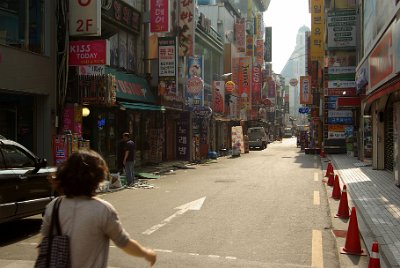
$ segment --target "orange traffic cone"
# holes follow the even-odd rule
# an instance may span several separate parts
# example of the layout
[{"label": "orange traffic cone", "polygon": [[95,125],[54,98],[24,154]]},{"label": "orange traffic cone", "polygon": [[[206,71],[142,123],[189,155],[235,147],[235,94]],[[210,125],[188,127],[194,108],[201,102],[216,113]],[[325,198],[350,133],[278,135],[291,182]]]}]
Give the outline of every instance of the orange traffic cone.
[{"label": "orange traffic cone", "polygon": [[320,156],[321,158],[325,158],[326,156],[326,155],[323,149],[321,147],[320,152]]},{"label": "orange traffic cone", "polygon": [[369,262],[368,268],[380,268],[380,262],[379,255],[378,242],[373,242],[372,247],[372,251]]},{"label": "orange traffic cone", "polygon": [[335,181],[334,176],[334,172],[331,172],[329,175],[329,176],[327,184],[329,186],[333,186],[334,184],[334,179]]},{"label": "orange traffic cone", "polygon": [[352,207],[352,210],[346,237],[345,246],[340,248],[340,253],[344,254],[357,255],[366,255],[364,250],[361,248],[359,231],[358,226],[356,211],[355,207]]},{"label": "orange traffic cone", "polygon": [[349,212],[348,201],[347,196],[346,185],[343,185],[343,189],[341,195],[341,197],[339,203],[338,211],[335,217],[337,218],[348,219],[349,217]]},{"label": "orange traffic cone", "polygon": [[325,177],[328,177],[331,172],[333,172],[333,167],[330,160],[329,162],[328,162],[328,163],[326,172]]},{"label": "orange traffic cone", "polygon": [[333,186],[332,195],[331,197],[336,200],[339,200],[341,197],[341,193],[339,179],[338,175],[336,175],[334,181]]}]

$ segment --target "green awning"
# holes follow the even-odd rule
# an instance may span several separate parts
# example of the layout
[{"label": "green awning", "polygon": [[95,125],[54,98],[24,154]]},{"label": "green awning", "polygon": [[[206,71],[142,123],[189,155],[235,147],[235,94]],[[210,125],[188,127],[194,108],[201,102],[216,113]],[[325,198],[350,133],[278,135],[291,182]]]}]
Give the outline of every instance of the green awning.
[{"label": "green awning", "polygon": [[165,107],[164,106],[160,106],[148,104],[140,103],[118,102],[123,107],[127,109],[136,110],[143,110],[160,111],[165,111]]}]

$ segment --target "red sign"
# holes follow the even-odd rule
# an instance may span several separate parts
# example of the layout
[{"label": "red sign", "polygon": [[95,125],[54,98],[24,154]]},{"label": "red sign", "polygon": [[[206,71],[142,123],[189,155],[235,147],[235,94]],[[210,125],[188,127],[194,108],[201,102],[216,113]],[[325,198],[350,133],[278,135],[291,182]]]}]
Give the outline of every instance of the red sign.
[{"label": "red sign", "polygon": [[369,60],[370,66],[370,73],[371,89],[386,78],[393,73],[393,54],[392,33],[392,29],[393,28],[389,27],[385,34],[371,53]]},{"label": "red sign", "polygon": [[69,48],[69,66],[90,65],[107,65],[107,52],[108,52],[106,40],[93,40],[91,41],[70,41]]},{"label": "red sign", "polygon": [[329,89],[325,89],[325,95],[330,96],[341,96],[345,95],[350,96],[355,96],[356,94],[356,89],[354,88],[327,88]]},{"label": "red sign", "polygon": [[169,30],[169,5],[168,0],[151,0],[150,5],[150,31],[153,32],[168,32]]},{"label": "red sign", "polygon": [[358,107],[361,105],[361,101],[360,97],[338,97],[336,106],[339,107]]}]

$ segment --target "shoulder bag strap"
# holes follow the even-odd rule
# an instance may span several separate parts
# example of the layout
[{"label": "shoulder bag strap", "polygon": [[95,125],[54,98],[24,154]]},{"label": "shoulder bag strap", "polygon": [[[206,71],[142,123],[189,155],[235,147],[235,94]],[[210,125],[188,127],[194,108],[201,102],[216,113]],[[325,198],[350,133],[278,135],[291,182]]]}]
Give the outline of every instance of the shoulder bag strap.
[{"label": "shoulder bag strap", "polygon": [[59,225],[58,220],[58,212],[59,204],[61,201],[61,197],[58,197],[53,206],[52,212],[49,229],[48,240],[48,245],[46,263],[46,267],[50,267],[51,250],[52,248],[53,233],[54,227],[56,227],[58,232],[57,224],[58,225]]},{"label": "shoulder bag strap", "polygon": [[59,208],[61,201],[62,197],[59,197],[57,200],[56,204],[55,204],[56,206],[55,211],[52,212],[56,215],[54,215],[54,226],[56,227],[56,231],[57,235],[62,235],[61,228],[59,220]]}]

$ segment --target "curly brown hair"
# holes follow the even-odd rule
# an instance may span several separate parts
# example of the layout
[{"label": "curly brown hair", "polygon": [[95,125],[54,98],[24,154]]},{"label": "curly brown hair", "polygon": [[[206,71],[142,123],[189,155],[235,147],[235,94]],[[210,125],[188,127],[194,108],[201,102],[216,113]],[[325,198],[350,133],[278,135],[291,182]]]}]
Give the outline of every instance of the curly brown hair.
[{"label": "curly brown hair", "polygon": [[59,167],[56,174],[55,183],[55,187],[57,191],[69,197],[76,196],[86,196],[91,197],[96,195],[96,190],[101,182],[107,178],[109,171],[107,164],[100,154],[92,150],[84,149],[74,153],[64,162]]}]

